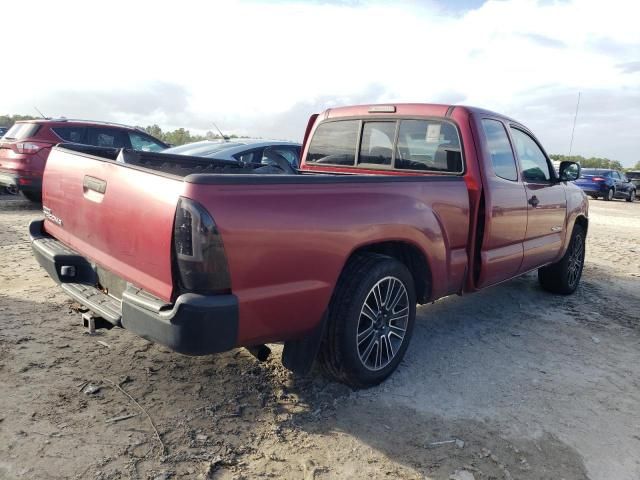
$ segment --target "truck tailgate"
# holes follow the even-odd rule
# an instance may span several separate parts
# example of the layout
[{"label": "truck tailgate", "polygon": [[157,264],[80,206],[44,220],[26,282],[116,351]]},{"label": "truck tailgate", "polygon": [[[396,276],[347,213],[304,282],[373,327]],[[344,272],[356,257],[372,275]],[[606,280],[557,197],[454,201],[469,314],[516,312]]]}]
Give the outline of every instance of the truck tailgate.
[{"label": "truck tailgate", "polygon": [[171,256],[173,224],[177,202],[183,187],[181,179],[134,168],[121,164],[102,160],[97,157],[56,147],[51,151],[44,174],[43,207],[45,215],[45,231],[94,262],[99,269],[108,267],[108,273],[113,274],[149,292],[166,301],[170,301],[173,290]]}]

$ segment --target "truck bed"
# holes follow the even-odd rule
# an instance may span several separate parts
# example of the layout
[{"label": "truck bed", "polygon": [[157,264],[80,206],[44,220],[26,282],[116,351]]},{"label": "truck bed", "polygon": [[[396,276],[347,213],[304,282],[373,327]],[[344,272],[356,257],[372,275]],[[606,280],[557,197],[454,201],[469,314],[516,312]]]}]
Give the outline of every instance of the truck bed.
[{"label": "truck bed", "polygon": [[[409,176],[304,174],[292,175],[256,174],[258,169],[224,161],[146,153],[122,156],[122,152],[114,152],[54,147],[45,172],[43,203],[46,215],[43,231],[85,258],[98,274],[100,289],[118,300],[128,285],[156,298],[159,304],[173,304],[182,293],[176,281],[173,247],[176,206],[181,197],[195,201],[210,213],[221,238],[230,273],[231,291],[240,304],[238,342],[249,344],[277,337],[283,323],[287,323],[289,336],[306,331],[317,322],[326,307],[344,262],[354,250],[383,239],[411,242],[428,258],[435,281],[427,295],[439,296],[461,290],[466,272],[469,202],[465,183],[460,176]],[[300,310],[307,312],[303,319],[299,315]],[[292,308],[282,308],[288,302]]]}]

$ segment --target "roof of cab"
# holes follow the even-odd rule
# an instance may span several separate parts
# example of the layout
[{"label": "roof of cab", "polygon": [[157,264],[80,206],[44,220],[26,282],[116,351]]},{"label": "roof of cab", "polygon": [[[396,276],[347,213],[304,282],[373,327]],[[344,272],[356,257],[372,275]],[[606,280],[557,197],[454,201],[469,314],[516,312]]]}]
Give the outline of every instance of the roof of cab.
[{"label": "roof of cab", "polygon": [[[461,105],[445,104],[409,103],[388,103],[384,104],[371,104],[357,105],[329,108],[320,114],[321,119],[362,116],[381,116],[388,115],[411,116],[424,116],[447,117],[451,115],[455,109],[463,109],[470,113],[478,115],[484,115],[501,118],[510,121],[518,123],[517,121],[502,114],[485,109],[477,107]],[[396,111],[392,111],[384,107],[392,107]]]}]

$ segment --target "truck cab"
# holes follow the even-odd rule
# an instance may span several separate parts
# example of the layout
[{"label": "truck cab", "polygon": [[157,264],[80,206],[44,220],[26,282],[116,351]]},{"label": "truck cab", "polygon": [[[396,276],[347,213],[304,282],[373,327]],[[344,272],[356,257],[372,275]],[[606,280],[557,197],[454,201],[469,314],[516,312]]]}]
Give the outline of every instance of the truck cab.
[{"label": "truck cab", "polygon": [[529,129],[514,119],[480,108],[448,105],[395,104],[391,105],[370,105],[332,108],[310,118],[303,150],[302,171],[346,174],[462,176],[468,186],[471,213],[467,257],[474,259],[465,287],[469,291],[495,284],[557,260],[564,254],[568,236],[575,221],[582,222],[586,228],[587,199],[581,191],[554,169],[552,162],[539,141]]}]

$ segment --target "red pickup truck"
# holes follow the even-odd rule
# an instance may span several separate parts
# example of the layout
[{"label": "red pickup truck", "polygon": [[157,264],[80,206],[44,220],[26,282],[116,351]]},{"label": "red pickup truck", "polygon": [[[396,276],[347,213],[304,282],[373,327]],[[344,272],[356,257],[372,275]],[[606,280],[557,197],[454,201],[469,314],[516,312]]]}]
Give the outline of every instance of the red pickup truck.
[{"label": "red pickup truck", "polygon": [[99,317],[185,354],[202,355],[242,346],[254,347],[284,341],[283,363],[294,372],[307,371],[316,359],[333,378],[358,388],[378,384],[394,370],[403,357],[413,330],[417,306],[447,295],[472,292],[536,269],[543,289],[566,295],[576,290],[583,267],[588,220],[586,196],[570,182],[580,175],[579,165],[563,161],[558,175],[534,134],[517,121],[489,111],[462,106],[399,104],[333,108],[311,118],[306,130],[301,169],[294,172],[278,161],[262,167],[220,160],[79,146],[53,148],[44,175],[43,207],[45,219],[30,224],[33,251],[39,262],[65,291]]}]

